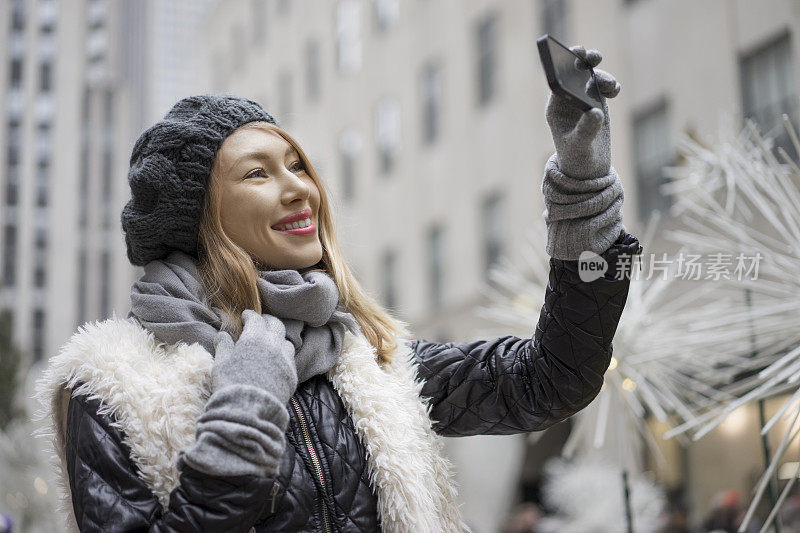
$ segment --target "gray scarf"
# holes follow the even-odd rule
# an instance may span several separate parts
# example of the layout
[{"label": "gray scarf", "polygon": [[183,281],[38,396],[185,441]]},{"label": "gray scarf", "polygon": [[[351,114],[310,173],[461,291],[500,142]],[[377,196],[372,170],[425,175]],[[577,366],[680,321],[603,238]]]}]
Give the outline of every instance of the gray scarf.
[{"label": "gray scarf", "polygon": [[[263,306],[262,312],[280,318],[285,325],[286,337],[295,347],[299,383],[315,375],[325,373],[332,367],[341,351],[345,328],[358,335],[361,331],[356,319],[339,305],[340,296],[334,280],[326,272],[310,271],[301,274],[298,270],[266,270],[258,268],[259,275],[258,284]],[[220,308],[210,306],[199,282],[195,260],[184,252],[176,250],[164,258],[151,261],[144,266],[145,274],[132,285],[129,318],[133,316],[161,341],[171,345],[180,341],[190,344],[197,342],[213,355],[215,351],[214,340],[227,318]]]}]

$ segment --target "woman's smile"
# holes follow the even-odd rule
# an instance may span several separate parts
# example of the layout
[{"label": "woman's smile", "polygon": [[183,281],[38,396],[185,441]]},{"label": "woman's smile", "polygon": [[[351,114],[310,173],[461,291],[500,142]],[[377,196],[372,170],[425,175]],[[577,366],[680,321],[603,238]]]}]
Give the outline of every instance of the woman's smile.
[{"label": "woman's smile", "polygon": [[306,208],[283,218],[277,223],[270,227],[274,230],[293,235],[314,235],[316,228],[312,221],[313,213],[311,208]]},{"label": "woman's smile", "polygon": [[[317,226],[309,222],[308,226],[296,228],[281,230],[275,230],[283,233],[293,235],[314,235],[316,232]],[[309,218],[305,220],[310,220]]]}]

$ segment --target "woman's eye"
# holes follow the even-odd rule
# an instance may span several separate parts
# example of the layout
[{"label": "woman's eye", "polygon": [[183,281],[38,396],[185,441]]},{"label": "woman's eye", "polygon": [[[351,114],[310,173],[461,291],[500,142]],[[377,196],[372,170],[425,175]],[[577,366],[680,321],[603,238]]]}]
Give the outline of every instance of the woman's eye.
[{"label": "woman's eye", "polygon": [[266,172],[264,171],[265,170],[260,168],[253,171],[246,176],[246,178],[256,177],[258,173],[260,173],[265,176],[266,176]]},{"label": "woman's eye", "polygon": [[290,169],[294,172],[296,172],[300,171],[304,169],[304,166],[302,162],[298,160],[299,161],[296,161],[290,165]]}]

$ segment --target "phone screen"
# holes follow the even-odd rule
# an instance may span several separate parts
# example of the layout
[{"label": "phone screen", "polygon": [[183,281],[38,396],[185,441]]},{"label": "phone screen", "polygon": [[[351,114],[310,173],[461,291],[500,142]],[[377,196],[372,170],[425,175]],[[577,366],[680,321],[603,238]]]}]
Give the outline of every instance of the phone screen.
[{"label": "phone screen", "polygon": [[576,63],[583,61],[575,54],[567,48],[552,38],[548,36],[548,42],[550,53],[557,78],[562,87],[576,96],[595,107],[602,108],[602,104],[596,95],[589,94],[587,90],[591,76],[591,71],[588,69],[582,70],[577,68]]}]

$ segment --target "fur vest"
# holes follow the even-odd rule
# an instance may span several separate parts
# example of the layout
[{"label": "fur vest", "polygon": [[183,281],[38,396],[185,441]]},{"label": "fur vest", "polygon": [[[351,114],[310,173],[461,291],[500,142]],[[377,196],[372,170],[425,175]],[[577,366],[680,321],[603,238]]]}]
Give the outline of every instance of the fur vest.
[{"label": "fur vest", "polygon": [[[113,414],[116,425],[124,431],[134,465],[165,510],[168,506],[170,493],[180,482],[176,464],[178,451],[194,442],[196,422],[210,394],[212,355],[198,344],[179,343],[170,345],[161,342],[133,318],[122,319],[115,316],[104,321],[87,323],[80,327],[49,362],[37,385],[37,394],[41,407],[38,417],[48,419],[47,431],[59,477],[60,507],[74,532],[76,528],[65,462],[65,437],[66,411],[70,394],[85,394],[102,402],[102,412]],[[376,351],[362,335],[355,336],[347,330],[339,360],[326,376],[342,399],[367,452],[369,477],[378,501],[378,509],[385,532],[456,532],[470,531],[461,517],[451,463],[442,455],[443,439],[433,431],[428,400],[419,396],[423,382],[417,380],[416,367],[406,339],[399,337],[392,365],[378,366]]]}]

